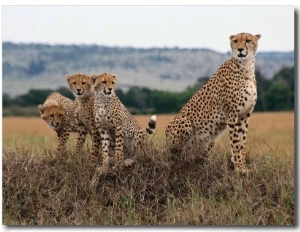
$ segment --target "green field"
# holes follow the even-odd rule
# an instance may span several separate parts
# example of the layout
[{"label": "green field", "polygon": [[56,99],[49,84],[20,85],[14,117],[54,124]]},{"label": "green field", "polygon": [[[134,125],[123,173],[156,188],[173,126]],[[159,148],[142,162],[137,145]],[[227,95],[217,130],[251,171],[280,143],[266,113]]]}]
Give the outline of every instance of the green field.
[{"label": "green field", "polygon": [[[229,151],[230,146],[227,133],[221,136],[208,160],[187,160],[174,164],[165,150],[164,128],[174,115],[157,115],[158,127],[154,139],[155,146],[146,147],[135,156],[136,164],[131,168],[126,169],[121,172],[110,171],[105,178],[101,179],[96,189],[90,188],[88,184],[94,174],[95,166],[90,157],[90,138],[86,143],[84,152],[79,154],[74,151],[74,134],[70,139],[66,155],[54,161],[51,158],[57,145],[56,134],[39,118],[3,118],[3,154],[2,158],[3,168],[2,174],[3,190],[2,206],[3,224],[8,225],[295,225],[294,158],[294,113],[254,113],[250,120],[247,154],[247,160],[250,171],[248,176],[238,175],[231,170]],[[150,116],[136,116],[142,127],[146,127]]]}]

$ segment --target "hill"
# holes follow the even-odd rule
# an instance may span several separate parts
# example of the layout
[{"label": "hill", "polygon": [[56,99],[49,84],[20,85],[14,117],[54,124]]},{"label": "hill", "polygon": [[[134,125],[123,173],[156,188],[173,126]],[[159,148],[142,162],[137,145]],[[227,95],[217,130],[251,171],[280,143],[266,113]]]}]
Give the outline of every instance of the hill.
[{"label": "hill", "polygon": [[[3,93],[7,93],[11,96],[27,93],[29,89],[56,89],[62,86],[66,86],[65,75],[80,72],[90,74],[104,72],[108,72],[117,74],[119,81],[118,88],[123,89],[133,86],[144,86],[151,89],[175,91],[181,91],[190,85],[193,85],[199,77],[204,77],[211,76],[223,62],[230,58],[230,53],[219,53],[212,50],[200,48],[191,49],[177,48],[153,48],[145,49],[129,47],[110,47],[94,45],[59,45],[37,44],[19,44],[8,42],[2,43],[3,85]],[[270,78],[283,67],[289,67],[294,66],[294,52],[258,52],[256,61],[258,62],[256,66],[264,77]]]}]

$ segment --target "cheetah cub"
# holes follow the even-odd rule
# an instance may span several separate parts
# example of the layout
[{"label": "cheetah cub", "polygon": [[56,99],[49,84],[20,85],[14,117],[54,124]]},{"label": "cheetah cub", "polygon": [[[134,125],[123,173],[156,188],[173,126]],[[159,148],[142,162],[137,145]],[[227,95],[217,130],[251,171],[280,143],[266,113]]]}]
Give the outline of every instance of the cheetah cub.
[{"label": "cheetah cub", "polygon": [[[71,132],[77,132],[83,129],[78,126],[74,115],[76,106],[75,102],[70,99],[63,96],[57,92],[55,92],[49,95],[43,104],[38,105],[38,107],[41,117],[56,133],[58,137],[59,141],[55,157],[62,154],[65,150],[66,144],[69,136]],[[81,148],[84,142],[81,137],[79,133],[78,133],[76,141],[76,148],[77,150]]]},{"label": "cheetah cub", "polygon": [[94,109],[95,121],[95,129],[100,132],[100,137],[98,140],[97,145],[101,144],[103,161],[102,167],[98,168],[92,181],[93,185],[99,176],[107,173],[109,165],[109,157],[110,149],[113,149],[112,153],[114,154],[115,160],[115,166],[120,169],[124,166],[130,166],[134,161],[130,159],[123,160],[123,152],[124,140],[128,141],[129,143],[137,145],[142,143],[144,139],[147,139],[148,135],[154,133],[156,126],[156,117],[154,114],[151,118],[146,129],[141,129],[137,121],[130,113],[115,94],[114,90],[117,85],[117,80],[116,76],[107,73],[103,73],[99,75],[95,75],[91,77],[94,81],[93,88],[95,95]]},{"label": "cheetah cub", "polygon": [[84,142],[88,133],[91,135],[93,144],[93,149],[92,147],[93,153],[92,152],[93,158],[97,159],[98,154],[94,149],[96,141],[95,138],[98,136],[96,131],[94,129],[94,94],[92,91],[92,81],[90,77],[86,75],[81,73],[75,74],[70,74],[66,76],[66,79],[70,89],[75,97],[76,108],[75,109],[75,114],[76,124],[81,125],[79,135]]},{"label": "cheetah cub", "polygon": [[255,56],[259,39],[261,35],[254,35],[247,33],[242,33],[229,36],[231,48],[232,57],[222,65],[204,86],[185,104],[181,110],[167,126],[165,131],[167,146],[171,153],[178,156],[185,154],[189,154],[191,150],[196,148],[200,155],[206,154],[213,146],[217,136],[227,128],[230,137],[231,153],[231,161],[233,162],[235,171],[246,173],[248,172],[245,161],[246,143],[249,119],[255,105],[257,98],[257,91],[255,75]]}]

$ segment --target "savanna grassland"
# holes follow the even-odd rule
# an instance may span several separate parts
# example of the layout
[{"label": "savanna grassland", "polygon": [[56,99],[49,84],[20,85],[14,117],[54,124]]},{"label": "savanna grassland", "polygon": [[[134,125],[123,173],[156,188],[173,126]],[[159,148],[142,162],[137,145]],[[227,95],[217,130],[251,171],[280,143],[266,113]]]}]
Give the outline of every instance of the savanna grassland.
[{"label": "savanna grassland", "polygon": [[[250,171],[248,177],[234,173],[230,161],[230,147],[227,131],[221,136],[207,160],[191,159],[174,162],[164,147],[165,140],[164,128],[174,115],[157,115],[157,131],[153,139],[155,146],[149,145],[135,154],[135,165],[122,171],[110,170],[106,177],[100,179],[97,188],[88,187],[94,172],[95,164],[91,161],[90,152],[91,143],[89,137],[83,153],[77,153],[74,149],[75,135],[71,136],[68,143],[68,152],[56,160],[51,159],[57,145],[56,135],[41,118],[3,118],[2,154],[2,181],[3,185],[2,210],[3,224],[8,225],[295,225],[295,195],[294,180],[295,176],[294,153],[294,112],[284,112],[282,113],[254,113],[251,118],[248,135],[247,160]],[[150,116],[135,116],[143,128],[147,125]]]}]

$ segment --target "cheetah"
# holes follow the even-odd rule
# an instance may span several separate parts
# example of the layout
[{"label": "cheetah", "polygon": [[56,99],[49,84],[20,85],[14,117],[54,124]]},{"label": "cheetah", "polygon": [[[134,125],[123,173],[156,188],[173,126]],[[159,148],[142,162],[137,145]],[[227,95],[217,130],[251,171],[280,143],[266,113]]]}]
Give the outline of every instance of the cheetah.
[{"label": "cheetah", "polygon": [[200,155],[206,155],[212,148],[217,137],[227,128],[229,133],[231,150],[231,160],[234,165],[234,170],[241,173],[248,173],[245,159],[246,143],[249,119],[257,100],[257,91],[255,75],[255,56],[259,39],[261,38],[261,34],[255,35],[247,33],[241,33],[229,36],[230,41],[232,57],[221,65],[206,84],[197,92],[191,98],[183,107],[179,113],[170,121],[165,130],[166,136],[166,144],[169,152],[177,157],[184,154],[188,154],[191,150],[196,148]]},{"label": "cheetah", "polygon": [[136,120],[122,103],[116,95],[114,91],[117,85],[117,80],[116,76],[108,73],[102,73],[102,74],[90,76],[93,80],[93,90],[95,94],[94,110],[95,120],[95,126],[96,130],[100,131],[100,136],[97,144],[101,143],[102,151],[102,167],[97,169],[98,174],[96,174],[92,182],[95,184],[99,175],[106,174],[109,166],[109,150],[112,146],[115,160],[115,168],[121,169],[125,166],[129,166],[133,163],[132,159],[123,160],[123,148],[125,140],[132,144],[137,145],[142,143],[143,139],[154,133],[156,126],[156,115],[153,115],[150,120],[146,129],[141,129],[137,121]]},{"label": "cheetah", "polygon": [[86,75],[81,73],[75,74],[70,74],[66,76],[67,82],[71,91],[75,97],[76,108],[75,111],[75,119],[77,120],[77,124],[81,126],[77,129],[81,129],[79,132],[80,140],[84,142],[88,133],[92,136],[93,150],[92,156],[95,160],[97,156],[98,156],[94,150],[95,144],[95,138],[100,135],[97,135],[97,131],[94,130],[94,94],[92,91],[92,81],[90,77]]},{"label": "cheetah", "polygon": [[[77,121],[75,119],[75,115],[76,103],[72,100],[63,96],[56,91],[48,96],[44,103],[44,104],[37,105],[42,119],[55,131],[57,135],[59,140],[57,150],[56,148],[56,153],[54,158],[58,155],[62,154],[65,150],[66,143],[71,132],[77,132],[83,129],[77,125]],[[76,141],[76,150],[79,150],[82,146],[84,142],[78,133]]]}]

